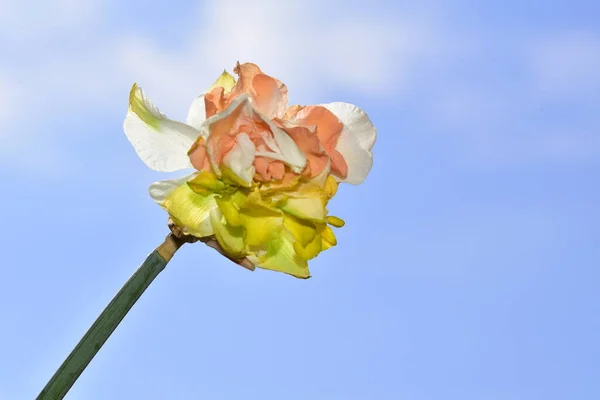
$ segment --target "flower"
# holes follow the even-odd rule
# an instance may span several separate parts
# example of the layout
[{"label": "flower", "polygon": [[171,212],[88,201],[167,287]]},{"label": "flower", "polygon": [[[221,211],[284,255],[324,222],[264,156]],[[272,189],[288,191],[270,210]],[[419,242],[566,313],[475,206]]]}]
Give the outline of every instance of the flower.
[{"label": "flower", "polygon": [[147,166],[155,170],[167,172],[193,168],[194,172],[180,179],[156,182],[149,187],[150,196],[169,213],[171,218],[184,234],[199,238],[214,237],[226,254],[232,258],[246,258],[258,267],[282,272],[301,278],[309,278],[308,261],[337,243],[332,227],[341,227],[345,223],[339,218],[328,215],[327,204],[334,195],[340,182],[359,184],[365,179],[372,165],[372,150],[376,137],[376,130],[366,113],[354,105],[339,102],[321,105],[288,107],[288,88],[280,81],[263,73],[257,65],[251,63],[237,64],[234,70],[237,80],[225,70],[208,91],[193,101],[185,123],[169,119],[157,109],[135,83],[131,89],[124,131],[137,153]]}]

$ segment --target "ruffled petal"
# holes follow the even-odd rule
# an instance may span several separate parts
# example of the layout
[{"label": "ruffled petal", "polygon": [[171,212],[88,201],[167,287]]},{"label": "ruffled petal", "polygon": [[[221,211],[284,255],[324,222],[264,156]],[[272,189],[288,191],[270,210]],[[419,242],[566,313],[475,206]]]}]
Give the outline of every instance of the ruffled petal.
[{"label": "ruffled petal", "polygon": [[273,136],[274,143],[270,144],[275,148],[270,151],[257,152],[257,155],[266,157],[281,161],[288,165],[294,172],[299,173],[303,171],[306,165],[307,161],[305,156],[294,141],[289,135],[267,118],[257,113],[257,117],[268,126]]},{"label": "ruffled petal", "polygon": [[229,256],[233,258],[241,258],[245,256],[244,231],[242,227],[236,227],[229,224],[218,207],[210,211],[210,220],[218,243],[227,254]]},{"label": "ruffled petal", "polygon": [[217,206],[215,199],[215,194],[201,194],[194,191],[187,183],[195,178],[199,175],[195,173],[181,179],[160,181],[152,184],[149,189],[151,197],[162,207],[166,210],[177,225],[182,228],[183,232],[198,237],[205,237],[215,234],[210,219],[210,214]]},{"label": "ruffled petal", "polygon": [[319,142],[326,153],[331,162],[330,167],[331,173],[342,179],[346,178],[348,169],[346,161],[336,148],[337,143],[344,127],[336,115],[323,106],[308,106],[304,107],[299,107],[288,109],[288,114],[293,116],[292,121],[303,126],[314,129]]},{"label": "ruffled petal", "polygon": [[[297,172],[301,172],[306,165],[306,158],[291,137],[272,122],[254,109],[247,93],[239,96],[223,111],[207,119],[202,128],[203,136],[207,137],[206,142],[206,148],[212,167],[219,176],[221,172],[221,165],[227,153],[233,150],[237,142],[236,137],[247,131],[254,135],[262,134],[261,141],[265,141],[266,147],[263,151],[256,151],[254,155],[281,161]],[[251,153],[247,145],[247,154]],[[259,132],[254,132],[259,129],[263,130]],[[245,180],[241,175],[240,179]]]},{"label": "ruffled petal", "polygon": [[282,82],[268,75],[264,74],[258,66],[252,63],[247,63],[241,64],[238,62],[233,72],[239,75],[239,79],[236,85],[232,89],[232,96],[243,93],[249,93],[252,97],[255,108],[269,119],[283,116],[286,110],[288,101],[288,89]]},{"label": "ruffled petal", "polygon": [[242,132],[235,137],[236,142],[232,149],[227,153],[223,159],[223,164],[231,170],[231,172],[241,179],[246,184],[242,186],[251,186],[255,172],[254,162],[255,160],[255,146],[247,134]]},{"label": "ruffled petal", "polygon": [[267,252],[263,256],[249,255],[248,258],[253,264],[260,268],[281,272],[300,278],[306,279],[310,277],[310,273],[307,261],[299,256],[294,249],[294,244],[295,240],[292,234],[284,230],[276,239],[269,242]]}]

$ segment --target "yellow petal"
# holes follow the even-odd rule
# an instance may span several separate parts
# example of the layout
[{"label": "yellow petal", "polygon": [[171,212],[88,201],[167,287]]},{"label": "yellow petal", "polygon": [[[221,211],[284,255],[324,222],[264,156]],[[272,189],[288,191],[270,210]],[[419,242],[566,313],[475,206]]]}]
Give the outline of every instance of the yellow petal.
[{"label": "yellow petal", "polygon": [[317,233],[315,225],[313,223],[299,219],[286,213],[283,220],[283,224],[287,231],[289,231],[301,246],[306,246],[315,239]]},{"label": "yellow petal", "polygon": [[331,175],[329,175],[326,180],[325,183],[324,191],[326,196],[330,199],[336,194],[338,187],[338,183],[335,178]]},{"label": "yellow petal", "polygon": [[316,235],[312,241],[308,245],[304,247],[299,242],[295,242],[293,246],[295,250],[299,257],[305,260],[309,260],[317,256],[322,250],[322,240],[320,235]]},{"label": "yellow petal", "polygon": [[266,255],[261,257],[253,255],[248,256],[249,260],[254,263],[257,267],[285,273],[303,279],[309,278],[310,274],[307,261],[297,255],[293,247],[294,238],[288,233],[282,230],[282,234],[274,240],[270,242]]},{"label": "yellow petal", "polygon": [[300,175],[296,175],[291,179],[285,183],[275,181],[265,182],[260,185],[260,190],[262,194],[266,196],[274,194],[278,192],[285,191],[294,191],[299,183]]},{"label": "yellow petal", "polygon": [[281,209],[286,212],[301,219],[318,222],[323,222],[327,213],[324,202],[321,197],[315,196],[309,197],[290,197],[281,205]]},{"label": "yellow petal", "polygon": [[217,196],[215,199],[219,208],[223,215],[227,223],[232,226],[237,227],[242,225],[239,215],[239,211],[230,196],[220,197]]},{"label": "yellow petal", "polygon": [[279,235],[282,230],[283,224],[283,217],[281,211],[277,210],[269,210],[265,208],[258,208],[253,210],[245,210],[239,213],[239,217],[242,225],[245,229],[245,235],[244,240],[247,246],[254,248],[266,248],[269,241],[273,240]]},{"label": "yellow petal", "polygon": [[218,179],[216,175],[208,171],[201,171],[196,177],[188,182],[189,187],[195,192],[197,193],[206,195],[214,193],[219,193],[223,191],[226,187],[224,183]]},{"label": "yellow petal", "polygon": [[[235,173],[228,167],[223,166],[220,168],[222,176],[222,180],[228,184],[233,185],[237,185],[243,187],[251,187],[252,183],[247,181],[243,179]],[[252,169],[255,167],[251,167]]]},{"label": "yellow petal", "polygon": [[322,250],[324,251],[332,247],[337,245],[337,240],[333,231],[330,227],[325,224],[322,224],[316,227],[321,237],[322,243]]},{"label": "yellow petal", "polygon": [[207,92],[209,92],[212,90],[216,87],[223,87],[225,93],[226,93],[230,92],[233,87],[235,86],[236,82],[234,77],[225,70],[223,72],[209,89]]},{"label": "yellow petal", "polygon": [[264,201],[261,196],[261,192],[257,189],[248,193],[244,201],[240,201],[241,197],[238,194],[239,218],[246,231],[245,241],[248,246],[258,248],[264,248],[267,242],[274,239],[279,233],[283,226],[283,213],[279,210]]},{"label": "yellow petal", "polygon": [[214,208],[210,214],[210,220],[217,240],[220,245],[227,255],[233,258],[241,258],[245,256],[244,235],[244,229],[241,227],[234,227],[228,224],[219,209],[220,208]]},{"label": "yellow petal", "polygon": [[213,194],[207,195],[202,195],[195,192],[186,184],[182,184],[164,199],[160,206],[166,209],[176,224],[183,229],[185,233],[191,234],[197,237],[203,237],[212,235],[214,233],[210,219],[210,212],[218,207]]},{"label": "yellow petal", "polygon": [[249,192],[244,203],[241,207],[250,209],[263,208],[274,211],[277,210],[272,206],[270,202],[263,200],[261,191],[256,188],[253,191]]},{"label": "yellow petal", "polygon": [[327,216],[326,218],[326,222],[331,225],[337,228],[341,228],[342,227],[345,225],[345,221],[340,218],[333,216]]}]

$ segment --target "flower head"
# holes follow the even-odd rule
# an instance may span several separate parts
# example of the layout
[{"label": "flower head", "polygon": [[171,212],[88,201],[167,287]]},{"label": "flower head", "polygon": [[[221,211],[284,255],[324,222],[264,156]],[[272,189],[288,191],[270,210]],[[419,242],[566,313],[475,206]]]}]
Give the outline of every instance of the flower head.
[{"label": "flower head", "polygon": [[376,130],[367,115],[356,106],[340,102],[321,105],[287,107],[287,87],[280,81],[263,73],[257,65],[249,63],[239,64],[233,69],[239,80],[224,71],[206,93],[196,98],[191,106],[185,123],[168,119],[150,101],[136,84],[132,86],[124,130],[141,159],[152,169],[167,172],[190,168],[196,171],[180,179],[156,182],[150,186],[150,196],[169,213],[171,219],[184,234],[200,238],[213,238],[230,258],[245,258],[258,267],[287,273],[300,278],[309,278],[308,261],[337,243],[332,228],[345,225],[340,218],[328,215],[327,204],[334,195],[340,182],[359,184],[365,179],[372,165],[372,149],[376,136]]}]

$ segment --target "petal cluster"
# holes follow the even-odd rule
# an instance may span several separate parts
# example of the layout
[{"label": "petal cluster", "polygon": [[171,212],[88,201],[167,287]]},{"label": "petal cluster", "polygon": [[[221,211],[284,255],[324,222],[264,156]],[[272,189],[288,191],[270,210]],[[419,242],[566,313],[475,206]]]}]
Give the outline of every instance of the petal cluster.
[{"label": "petal cluster", "polygon": [[367,115],[356,106],[346,103],[288,107],[288,90],[282,82],[263,73],[259,67],[251,63],[239,64],[233,69],[238,79],[224,71],[207,92],[193,100],[185,123],[169,119],[156,108],[137,85],[132,87],[124,131],[140,157],[151,168],[162,172],[193,168],[193,173],[181,179],[156,182],[150,186],[150,196],[166,210],[183,232],[200,238],[214,236],[224,251],[233,258],[245,257],[258,267],[282,272],[301,278],[309,278],[308,261],[337,243],[332,227],[341,227],[345,223],[339,218],[328,215],[327,203],[335,195],[339,181],[358,184],[365,179],[372,165],[372,149],[376,136],[376,130]]}]

